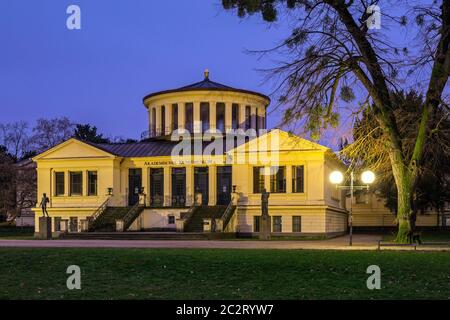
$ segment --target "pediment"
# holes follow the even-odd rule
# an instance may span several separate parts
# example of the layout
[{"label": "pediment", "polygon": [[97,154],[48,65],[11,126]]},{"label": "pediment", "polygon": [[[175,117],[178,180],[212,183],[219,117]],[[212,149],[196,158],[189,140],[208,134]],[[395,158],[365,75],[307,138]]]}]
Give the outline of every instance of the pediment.
[{"label": "pediment", "polygon": [[94,146],[79,140],[72,138],[40,154],[33,158],[34,161],[41,160],[64,159],[94,158],[111,158],[115,157],[114,155]]}]

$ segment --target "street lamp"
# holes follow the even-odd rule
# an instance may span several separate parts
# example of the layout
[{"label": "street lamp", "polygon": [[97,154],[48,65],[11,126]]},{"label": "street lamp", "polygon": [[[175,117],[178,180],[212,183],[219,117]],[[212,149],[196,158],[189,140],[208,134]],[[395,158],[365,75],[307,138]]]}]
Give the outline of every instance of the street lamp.
[{"label": "street lamp", "polygon": [[372,171],[368,170],[364,171],[361,175],[361,181],[366,185],[356,186],[354,184],[354,174],[353,169],[350,173],[350,186],[340,185],[344,179],[344,175],[339,171],[334,171],[330,174],[329,178],[331,183],[335,184],[337,188],[344,189],[349,189],[350,191],[351,202],[350,206],[349,225],[349,245],[352,246],[353,225],[352,208],[353,204],[354,190],[369,189],[369,185],[375,181],[375,175]]}]

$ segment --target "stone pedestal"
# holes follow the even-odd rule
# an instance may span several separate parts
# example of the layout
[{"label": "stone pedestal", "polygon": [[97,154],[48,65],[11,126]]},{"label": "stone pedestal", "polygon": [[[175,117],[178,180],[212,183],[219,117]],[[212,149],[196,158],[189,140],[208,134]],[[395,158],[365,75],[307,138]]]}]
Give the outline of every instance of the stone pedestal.
[{"label": "stone pedestal", "polygon": [[39,231],[37,237],[40,239],[47,240],[52,239],[52,233],[51,222],[51,218],[49,217],[40,217],[39,220]]},{"label": "stone pedestal", "polygon": [[271,229],[271,220],[269,215],[262,215],[261,218],[260,222],[260,226],[259,239],[262,240],[268,240],[270,239]]}]

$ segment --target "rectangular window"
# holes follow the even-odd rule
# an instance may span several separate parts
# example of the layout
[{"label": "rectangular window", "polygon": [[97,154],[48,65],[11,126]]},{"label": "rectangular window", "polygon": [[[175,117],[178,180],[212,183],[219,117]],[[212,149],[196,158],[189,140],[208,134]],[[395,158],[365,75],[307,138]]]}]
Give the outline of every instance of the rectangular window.
[{"label": "rectangular window", "polygon": [[264,188],[264,167],[253,167],[253,193],[262,193],[262,192]]},{"label": "rectangular window", "polygon": [[69,226],[69,231],[72,232],[78,232],[78,218],[76,217],[70,217]]},{"label": "rectangular window", "polygon": [[245,130],[247,130],[251,128],[251,108],[250,106],[246,106],[245,109]]},{"label": "rectangular window", "polygon": [[273,224],[273,232],[282,232],[282,217],[280,216],[273,216],[272,222]]},{"label": "rectangular window", "polygon": [[172,129],[173,131],[178,129],[178,104],[172,104]]},{"label": "rectangular window", "polygon": [[301,216],[293,216],[292,219],[292,232],[301,232]]},{"label": "rectangular window", "polygon": [[210,129],[210,116],[209,112],[210,108],[209,107],[209,103],[205,102],[201,102],[203,103],[200,103],[200,115],[201,125],[202,131],[203,133]]},{"label": "rectangular window", "polygon": [[232,104],[232,129],[236,129],[235,130],[239,129],[239,105],[237,104]]},{"label": "rectangular window", "polygon": [[285,167],[272,167],[270,168],[271,172],[270,178],[271,192],[274,193],[285,193],[286,191],[286,172]]},{"label": "rectangular window", "polygon": [[98,180],[96,171],[88,171],[88,195],[91,196],[96,196],[97,194],[97,182]]},{"label": "rectangular window", "polygon": [[55,232],[57,232],[61,231],[61,217],[54,217],[54,228]]},{"label": "rectangular window", "polygon": [[78,196],[82,195],[82,172],[70,172],[70,193],[71,197],[73,195]]},{"label": "rectangular window", "polygon": [[223,133],[224,131],[225,133],[225,104],[223,103],[217,103],[216,106],[216,126],[217,130]]},{"label": "rectangular window", "polygon": [[169,215],[168,218],[168,224],[175,224],[175,216],[171,215]]},{"label": "rectangular window", "polygon": [[304,166],[302,165],[300,166],[293,166],[292,169],[292,192],[295,193],[304,193]]},{"label": "rectangular window", "polygon": [[194,121],[193,116],[193,103],[186,103],[185,106],[185,129],[190,132],[188,133],[193,133],[193,125]]},{"label": "rectangular window", "polygon": [[55,172],[55,196],[63,196],[65,192],[65,173],[63,172]]},{"label": "rectangular window", "polygon": [[254,216],[253,219],[253,232],[260,232],[260,216]]}]

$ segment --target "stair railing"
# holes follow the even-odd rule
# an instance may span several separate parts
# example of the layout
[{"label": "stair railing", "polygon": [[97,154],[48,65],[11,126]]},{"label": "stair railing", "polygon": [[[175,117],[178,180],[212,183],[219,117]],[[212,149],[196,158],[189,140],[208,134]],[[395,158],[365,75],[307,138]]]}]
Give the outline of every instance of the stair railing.
[{"label": "stair railing", "polygon": [[234,212],[236,207],[234,204],[234,197],[232,197],[220,219],[222,222],[222,232],[224,231],[232,216]]},{"label": "stair railing", "polygon": [[98,217],[102,215],[106,209],[108,205],[109,199],[110,201],[110,195],[96,210],[91,216],[87,218],[88,222],[88,229],[90,229],[91,228],[93,223],[98,219]]},{"label": "stair railing", "polygon": [[[180,231],[184,231],[184,228],[188,223],[191,219],[193,215],[195,210],[198,206],[198,205],[194,200],[191,205],[188,210],[189,211],[183,212],[180,215],[180,219],[177,219],[181,222]],[[177,228],[178,230],[178,225]]]},{"label": "stair railing", "polygon": [[[142,210],[145,206],[144,205],[137,202],[136,204],[132,206],[130,210],[127,212],[123,218],[118,220],[118,221],[122,220],[122,226],[123,230],[121,231],[126,231],[128,228],[137,217],[142,211]],[[116,224],[117,226],[117,221]]]}]

